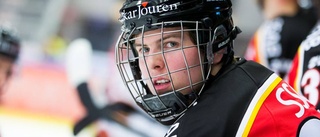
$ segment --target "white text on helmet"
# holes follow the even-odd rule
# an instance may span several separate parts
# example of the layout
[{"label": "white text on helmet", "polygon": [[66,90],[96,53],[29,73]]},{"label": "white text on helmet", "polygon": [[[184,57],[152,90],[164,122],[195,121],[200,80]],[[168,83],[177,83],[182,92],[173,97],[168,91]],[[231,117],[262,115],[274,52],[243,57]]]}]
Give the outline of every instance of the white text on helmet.
[{"label": "white text on helmet", "polygon": [[146,7],[147,4],[142,6],[143,5],[138,5],[138,9],[136,10],[121,13],[122,15],[122,19],[123,17],[125,21],[126,20],[137,18],[139,19],[143,16],[150,15],[152,14],[165,12],[170,11],[176,10],[178,9],[178,5],[176,2],[175,4],[167,5],[164,4],[155,6]]}]

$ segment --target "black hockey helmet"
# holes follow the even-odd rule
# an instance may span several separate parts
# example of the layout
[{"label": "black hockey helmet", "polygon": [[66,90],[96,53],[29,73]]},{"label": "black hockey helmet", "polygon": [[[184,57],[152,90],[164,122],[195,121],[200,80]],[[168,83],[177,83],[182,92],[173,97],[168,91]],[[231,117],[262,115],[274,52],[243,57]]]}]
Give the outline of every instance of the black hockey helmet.
[{"label": "black hockey helmet", "polygon": [[20,50],[20,44],[19,39],[15,36],[13,32],[8,29],[1,27],[0,28],[0,54],[8,57],[14,60],[15,61],[18,57]]},{"label": "black hockey helmet", "polygon": [[[196,101],[204,87],[209,76],[215,52],[222,50],[220,49],[228,48],[226,56],[233,55],[232,46],[233,41],[240,30],[233,25],[232,16],[231,0],[126,0],[120,10],[121,16],[119,20],[122,24],[122,32],[116,46],[116,62],[123,80],[137,104],[147,112],[152,117],[164,125],[169,125],[173,123]],[[148,76],[142,75],[139,64],[139,60],[145,60],[146,55],[138,55],[134,43],[137,39],[145,40],[143,39],[149,36],[143,34],[147,31],[158,29],[168,28],[169,27],[181,28],[177,31],[172,32],[174,33],[178,32],[182,34],[187,32],[192,37],[193,41],[199,52],[203,53],[205,58],[199,60],[200,64],[197,66],[190,66],[186,63],[186,67],[183,71],[189,71],[190,68],[198,67],[201,68],[202,80],[198,82],[193,82],[189,73],[188,73],[190,84],[178,89],[174,85],[172,81],[171,75],[178,72],[171,72],[168,67],[166,77],[170,78],[172,90],[164,94],[152,93],[151,90],[155,90],[154,85],[148,85],[146,81],[151,81],[156,76],[151,76],[149,72]],[[182,95],[181,90],[190,89],[192,93]],[[165,55],[168,51],[163,50],[157,54],[162,54],[164,60],[166,63]],[[161,36],[170,32],[162,32],[152,35],[159,35]]]}]

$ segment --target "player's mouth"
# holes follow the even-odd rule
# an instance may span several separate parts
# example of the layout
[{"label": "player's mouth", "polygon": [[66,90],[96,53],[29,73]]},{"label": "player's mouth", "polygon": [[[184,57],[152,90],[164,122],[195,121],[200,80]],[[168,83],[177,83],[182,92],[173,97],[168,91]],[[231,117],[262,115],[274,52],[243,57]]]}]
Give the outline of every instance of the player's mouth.
[{"label": "player's mouth", "polygon": [[171,81],[167,79],[156,79],[158,80],[154,80],[153,83],[154,87],[158,93],[162,94],[162,92],[171,88]]}]

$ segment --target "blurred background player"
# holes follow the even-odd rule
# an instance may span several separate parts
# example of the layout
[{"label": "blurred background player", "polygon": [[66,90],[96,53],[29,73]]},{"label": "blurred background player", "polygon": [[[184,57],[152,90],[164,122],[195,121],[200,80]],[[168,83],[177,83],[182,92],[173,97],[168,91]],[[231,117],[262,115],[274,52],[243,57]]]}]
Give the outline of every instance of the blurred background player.
[{"label": "blurred background player", "polygon": [[15,36],[14,36],[13,32],[12,32],[5,28],[0,26],[0,94],[2,94],[4,90],[5,85],[8,81],[12,73],[15,61],[17,60],[19,54],[20,46],[18,38]]},{"label": "blurred background player", "polygon": [[[130,103],[131,98],[124,98],[122,93],[121,88],[113,88],[112,84],[118,85],[121,81],[116,79],[118,76],[107,77],[118,83],[110,83],[103,79],[98,79],[106,83],[102,86],[100,86],[92,80],[95,79],[92,75],[91,70],[95,67],[93,63],[96,59],[93,55],[92,43],[88,40],[84,38],[77,38],[69,44],[66,56],[66,67],[68,79],[69,81],[76,90],[81,101],[86,110],[86,115],[74,124],[73,133],[74,135],[81,136],[86,129],[92,125],[96,125],[96,137],[120,137],[124,136],[137,137],[161,137],[169,128],[161,125],[143,113],[132,105],[134,102]],[[99,96],[106,96],[103,102],[99,102],[97,97],[95,95],[99,90],[103,92]],[[114,100],[108,95],[115,94],[122,97],[118,97],[118,100]],[[154,127],[148,130],[144,130],[150,127]],[[112,68],[111,64],[107,67]],[[113,89],[114,91],[108,91]],[[105,93],[110,92],[110,94]]]},{"label": "blurred background player", "polygon": [[246,59],[255,61],[267,67],[277,73],[280,77],[284,77],[288,71],[290,67],[290,65],[299,45],[306,37],[314,26],[316,22],[316,14],[313,7],[309,5],[310,0],[258,0],[257,3],[261,10],[265,20],[258,29],[253,36],[249,44],[245,53],[245,57]]},{"label": "blurred background player", "polygon": [[318,0],[314,0],[314,5],[317,6],[318,20],[318,22],[316,26],[312,31],[302,43],[299,48],[292,63],[292,66],[288,74],[288,83],[297,91],[302,94],[309,99],[312,104],[316,105],[316,106],[319,111],[320,107],[320,1]]}]

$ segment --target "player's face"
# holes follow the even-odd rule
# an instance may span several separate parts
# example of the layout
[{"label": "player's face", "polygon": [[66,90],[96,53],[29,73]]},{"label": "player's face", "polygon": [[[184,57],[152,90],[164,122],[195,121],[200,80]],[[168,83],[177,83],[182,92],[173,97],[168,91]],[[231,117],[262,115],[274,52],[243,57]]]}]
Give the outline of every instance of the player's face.
[{"label": "player's face", "polygon": [[[170,91],[177,90],[184,94],[190,93],[192,89],[196,91],[200,88],[200,84],[191,86],[193,84],[198,83],[202,81],[202,74],[200,64],[200,58],[203,58],[201,54],[199,57],[199,51],[196,45],[192,41],[190,36],[188,32],[181,33],[180,31],[172,32],[168,32],[180,29],[180,27],[175,28],[167,28],[163,29],[163,35],[161,35],[161,29],[145,32],[143,36],[141,34],[136,37],[138,38],[135,42],[135,47],[139,54],[139,65],[142,72],[142,78],[147,79],[147,84],[149,88],[153,94],[163,94]],[[150,74],[151,79],[148,79]]]},{"label": "player's face", "polygon": [[13,61],[8,58],[4,57],[0,55],[0,94],[1,92],[2,91],[4,86],[5,86],[5,84],[8,80],[11,74],[13,65]]}]

